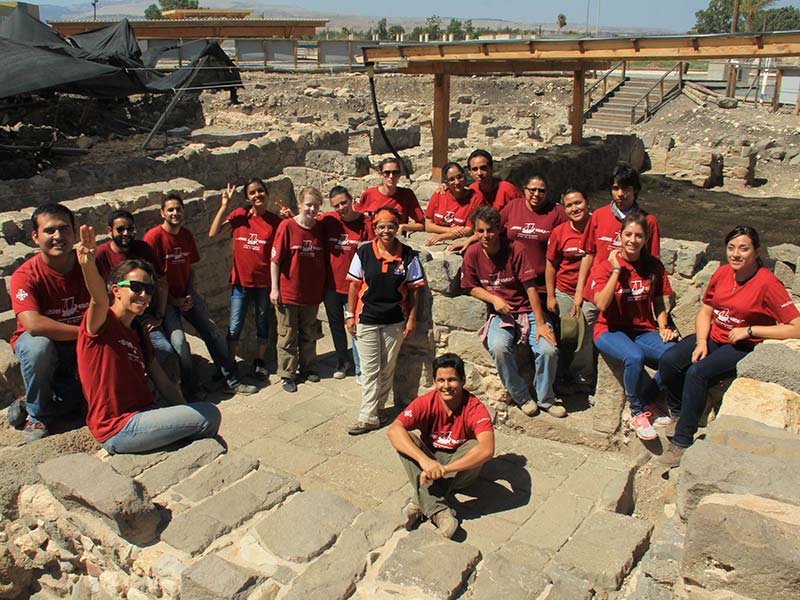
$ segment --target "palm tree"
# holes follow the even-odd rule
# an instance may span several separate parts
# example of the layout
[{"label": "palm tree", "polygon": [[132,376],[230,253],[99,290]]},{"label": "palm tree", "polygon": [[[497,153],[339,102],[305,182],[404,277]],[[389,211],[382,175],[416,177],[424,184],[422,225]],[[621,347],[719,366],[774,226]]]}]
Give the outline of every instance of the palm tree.
[{"label": "palm tree", "polygon": [[566,17],[563,13],[559,13],[557,17],[557,24],[559,28],[559,31],[565,27],[567,23]]},{"label": "palm tree", "polygon": [[741,12],[744,14],[746,23],[746,31],[752,32],[756,15],[771,5],[774,4],[775,0],[740,0]]}]

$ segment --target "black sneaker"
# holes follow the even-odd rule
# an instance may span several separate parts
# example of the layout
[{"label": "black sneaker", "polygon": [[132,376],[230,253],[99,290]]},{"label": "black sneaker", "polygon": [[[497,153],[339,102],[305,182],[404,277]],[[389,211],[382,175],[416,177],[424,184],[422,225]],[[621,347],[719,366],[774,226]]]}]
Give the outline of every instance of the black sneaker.
[{"label": "black sneaker", "polygon": [[306,382],[315,383],[320,382],[320,377],[318,373],[312,371],[308,371],[301,375],[302,379]]},{"label": "black sneaker", "polygon": [[294,379],[282,378],[282,386],[283,390],[289,393],[296,393],[298,390],[297,385]]},{"label": "black sneaker", "polygon": [[260,359],[255,359],[253,365],[253,371],[254,377],[262,381],[269,382],[269,371],[264,361]]},{"label": "black sneaker", "polygon": [[10,426],[17,430],[23,430],[27,421],[27,409],[24,401],[24,397],[18,397],[9,407],[7,413],[7,420]]}]

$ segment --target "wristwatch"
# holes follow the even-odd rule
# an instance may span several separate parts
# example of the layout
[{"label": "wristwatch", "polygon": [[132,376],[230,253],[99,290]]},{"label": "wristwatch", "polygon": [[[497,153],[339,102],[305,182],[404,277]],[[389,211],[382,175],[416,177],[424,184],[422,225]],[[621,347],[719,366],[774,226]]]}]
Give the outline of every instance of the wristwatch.
[{"label": "wristwatch", "polygon": [[753,335],[752,326],[748,326],[747,331],[748,338],[749,337],[753,337]]},{"label": "wristwatch", "polygon": [[345,319],[355,318],[354,317],[354,313],[350,312],[349,310],[345,310],[344,313]]}]

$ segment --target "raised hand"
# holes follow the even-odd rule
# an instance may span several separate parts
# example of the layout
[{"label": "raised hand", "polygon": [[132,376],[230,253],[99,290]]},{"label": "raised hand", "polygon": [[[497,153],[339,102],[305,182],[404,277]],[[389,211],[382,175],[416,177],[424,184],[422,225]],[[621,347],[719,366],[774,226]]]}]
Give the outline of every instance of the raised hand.
[{"label": "raised hand", "polygon": [[227,207],[235,192],[235,187],[231,183],[227,184],[225,189],[222,193],[221,204],[223,207]]},{"label": "raised hand", "polygon": [[79,265],[83,266],[88,264],[92,261],[94,261],[96,248],[95,234],[94,227],[87,225],[81,225],[79,232],[79,242],[74,247],[78,259]]}]

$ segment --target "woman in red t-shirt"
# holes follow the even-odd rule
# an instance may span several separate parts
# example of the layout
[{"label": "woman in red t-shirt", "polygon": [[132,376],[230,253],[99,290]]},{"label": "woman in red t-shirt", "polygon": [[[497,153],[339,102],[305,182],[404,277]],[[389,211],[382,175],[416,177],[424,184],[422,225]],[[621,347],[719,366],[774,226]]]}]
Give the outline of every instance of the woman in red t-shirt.
[{"label": "woman in red t-shirt", "polygon": [[[373,214],[382,207],[389,206],[398,211],[400,218],[398,234],[414,231],[424,231],[424,214],[412,189],[398,186],[402,172],[401,167],[397,159],[393,157],[386,157],[378,164],[377,170],[382,179],[382,183],[375,187],[366,189],[355,204],[353,209],[366,215],[369,234],[372,240],[374,227],[371,219]],[[409,219],[413,219],[414,223],[409,223]]]},{"label": "woman in red t-shirt", "polygon": [[[583,232],[589,220],[588,202],[583,192],[573,188],[568,188],[561,199],[569,220],[556,226],[553,230],[548,241],[546,270],[545,275],[547,294],[547,309],[552,313],[577,317],[579,309],[574,302],[578,275],[582,259],[585,255],[582,242]],[[593,346],[591,342],[593,322],[588,322],[589,317],[584,313],[583,318],[587,318],[587,331],[581,347],[567,349],[563,343],[560,347],[560,357],[561,366],[568,368],[576,383],[591,389],[594,381],[594,367]]]},{"label": "woman in red t-shirt", "polygon": [[728,264],[720,266],[710,280],[695,322],[696,334],[690,335],[663,355],[659,362],[659,370],[669,394],[670,411],[678,420],[669,449],[656,460],[663,464],[677,467],[686,448],[692,445],[705,405],[708,387],[726,378],[735,376],[737,363],[765,339],[779,339],[800,338],[800,314],[783,285],[770,271],[762,266],[759,236],[754,228],[739,225],[725,237]]},{"label": "woman in red t-shirt", "polygon": [[[266,353],[269,335],[270,312],[274,312],[269,301],[270,277],[270,254],[275,233],[282,218],[267,210],[268,188],[260,178],[252,178],[244,185],[244,193],[249,205],[237,208],[228,214],[228,208],[236,188],[230,184],[223,190],[220,207],[209,229],[209,237],[213,238],[230,233],[232,238],[231,305],[227,343],[230,356],[234,359],[249,304],[254,302],[257,346],[257,353],[253,365],[253,374],[263,381],[269,381],[269,372],[264,360]],[[293,213],[286,207],[281,205],[281,217],[291,217]]]},{"label": "woman in red t-shirt", "polygon": [[425,231],[432,234],[428,240],[427,245],[434,245],[446,241],[471,236],[473,231],[469,219],[472,210],[478,206],[487,204],[479,191],[466,187],[466,175],[464,169],[457,162],[449,162],[442,168],[442,178],[443,188],[433,194],[430,199],[425,214]]},{"label": "woman in red t-shirt", "polygon": [[[75,248],[91,301],[80,325],[77,342],[78,372],[88,406],[86,423],[94,438],[111,454],[145,452],[184,439],[196,439],[216,436],[222,416],[214,404],[204,402],[186,404],[179,387],[169,379],[160,367],[148,336],[134,319],[146,311],[155,290],[153,266],[143,260],[128,260],[115,267],[109,275],[109,289],[99,273],[95,261],[95,236],[93,228],[83,224],[80,230],[80,242]],[[148,379],[153,383],[163,399],[172,406],[158,408],[148,385]],[[113,297],[113,303],[109,308],[109,290]]]},{"label": "woman in red t-shirt", "polygon": [[276,233],[271,254],[271,283],[270,300],[276,308],[278,327],[278,371],[285,391],[292,393],[297,391],[298,366],[300,378],[308,382],[320,382],[320,376],[315,370],[318,308],[323,298],[326,271],[323,223],[316,219],[323,201],[321,193],[315,188],[307,187],[301,191],[298,197],[298,216],[281,222]]},{"label": "woman in red t-shirt", "polygon": [[602,353],[624,363],[623,383],[631,414],[630,425],[640,438],[646,440],[656,439],[657,435],[652,426],[651,417],[658,426],[664,426],[670,421],[652,403],[660,385],[659,373],[641,390],[640,385],[646,363],[655,364],[673,343],[677,333],[669,327],[664,297],[672,292],[663,264],[648,253],[647,246],[649,231],[646,216],[638,212],[627,215],[623,220],[620,232],[621,246],[619,250],[612,250],[607,259],[595,263],[591,271],[589,293],[600,312],[593,333],[595,344]]}]

